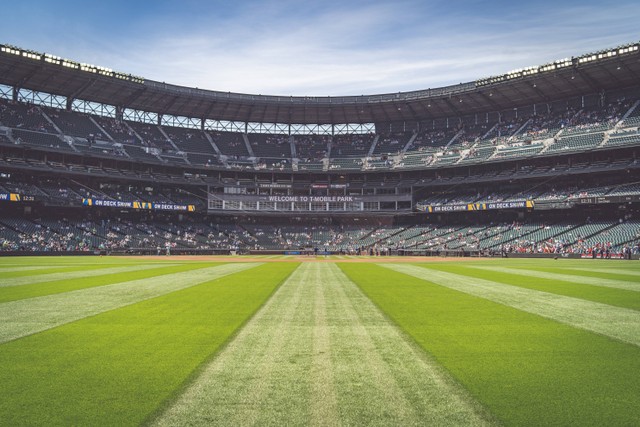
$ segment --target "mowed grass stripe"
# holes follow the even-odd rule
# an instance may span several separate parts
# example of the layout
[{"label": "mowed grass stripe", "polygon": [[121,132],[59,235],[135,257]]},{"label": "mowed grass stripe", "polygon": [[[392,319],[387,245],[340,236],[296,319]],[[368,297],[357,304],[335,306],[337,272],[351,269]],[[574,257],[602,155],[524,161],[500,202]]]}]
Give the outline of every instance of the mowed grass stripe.
[{"label": "mowed grass stripe", "polygon": [[472,267],[502,273],[521,275],[532,277],[576,283],[627,290],[631,291],[640,292],[640,281],[625,281],[591,276],[586,273],[574,275],[570,274],[550,272],[546,272],[539,269],[534,270],[530,269],[513,268],[493,266],[484,266],[476,265]]},{"label": "mowed grass stripe", "polygon": [[231,274],[256,267],[258,263],[238,263],[223,265],[143,279],[86,289],[10,302],[0,304],[0,343],[13,340],[87,317],[176,291]]},{"label": "mowed grass stripe", "polygon": [[332,263],[303,263],[221,353],[217,355],[202,373],[177,401],[154,422],[158,425],[400,425],[433,425],[486,424],[486,420],[461,388],[430,362],[379,311]]},{"label": "mowed grass stripe", "polygon": [[[340,425],[338,413],[338,406],[332,360],[332,341],[330,337],[328,306],[334,303],[326,296],[326,286],[314,286],[315,290],[313,311],[312,363],[310,377],[312,388],[310,399],[310,424],[315,426]],[[309,273],[314,273],[313,281],[323,280],[323,268],[314,268]],[[309,283],[308,279],[302,283]]]},{"label": "mowed grass stripe", "polygon": [[101,265],[91,266],[74,267],[66,271],[57,272],[46,274],[42,272],[38,272],[27,276],[11,278],[4,278],[0,279],[0,287],[7,287],[38,283],[72,279],[77,278],[87,278],[100,275],[124,273],[149,269],[158,268],[158,264],[138,264],[138,265],[107,267]]},{"label": "mowed grass stripe", "polygon": [[[279,288],[276,292],[227,346],[204,368],[202,372],[168,409],[154,420],[153,424],[165,426],[194,425],[247,425],[251,422],[256,426],[258,415],[263,420],[275,416],[270,425],[302,424],[309,416],[309,406],[310,384],[307,376],[311,370],[312,355],[310,351],[313,345],[309,329],[313,327],[312,317],[314,301],[311,294],[312,288],[303,281],[309,276],[304,273],[306,264],[302,264]],[[284,406],[276,407],[272,401],[284,401]],[[269,393],[276,389],[279,394]],[[283,373],[279,375],[279,364]]]},{"label": "mowed grass stripe", "polygon": [[431,263],[428,268],[488,280],[510,285],[546,292],[578,298],[636,310],[640,310],[640,293],[632,291],[608,287],[602,287],[573,282],[567,282],[558,280],[544,279],[528,275],[524,275],[505,273],[470,266],[466,264],[450,263]]},{"label": "mowed grass stripe", "polygon": [[640,312],[633,310],[565,296],[500,283],[493,281],[440,271],[421,266],[396,264],[381,264],[383,267],[415,277],[468,294],[479,297],[524,311],[551,319],[565,324],[597,333],[635,345],[640,347]]},{"label": "mowed grass stripe", "polygon": [[640,383],[634,373],[640,369],[640,348],[614,340],[478,297],[376,265],[351,264],[339,264],[343,270],[378,306],[465,386],[481,402],[506,425],[578,425],[582,426],[621,425],[637,425],[640,418]]},{"label": "mowed grass stripe", "polygon": [[165,401],[175,394],[199,366],[221,347],[229,338],[269,297],[294,266],[262,265],[235,274],[95,316],[0,346],[0,425],[65,425],[139,425]]},{"label": "mowed grass stripe", "polygon": [[[310,370],[311,357],[309,352],[311,337],[306,333],[313,305],[312,299],[304,301],[306,294],[297,291],[307,283],[306,279],[296,282],[296,289],[290,295],[289,304],[279,306],[271,319],[267,319],[273,329],[266,336],[268,341],[261,352],[257,353],[256,365],[259,375],[254,376],[255,372],[248,372],[253,377],[246,383],[245,393],[241,394],[243,407],[230,416],[231,425],[277,425],[282,421],[287,424],[308,418],[309,386],[308,382],[302,380]],[[298,267],[289,277],[282,286],[296,280],[296,271],[302,267]],[[285,328],[278,320],[288,322]],[[298,378],[296,382],[291,381],[291,377]],[[286,419],[281,415],[286,413]]]},{"label": "mowed grass stripe", "polygon": [[[328,308],[327,314],[330,321],[331,340],[335,349],[332,353],[332,359],[342,425],[494,425],[493,417],[433,359],[428,357],[408,339],[352,281],[334,264],[325,264],[329,272],[329,281],[336,284],[326,289],[327,299],[333,302]],[[357,410],[353,405],[357,401]]]},{"label": "mowed grass stripe", "polygon": [[51,275],[55,278],[55,274],[58,274],[58,277],[62,277],[66,273],[70,273],[76,271],[88,271],[107,268],[110,267],[99,264],[92,265],[90,264],[71,266],[66,265],[48,266],[35,266],[36,268],[23,269],[5,273],[1,272],[3,274],[0,278],[0,287],[5,286],[15,286],[24,283],[28,283],[29,277],[33,277]]},{"label": "mowed grass stripe", "polygon": [[[632,270],[627,268],[616,268],[619,267],[628,267],[619,265],[617,266],[613,266],[610,268],[581,268],[579,269],[575,267],[567,268],[565,269],[578,272],[581,271],[591,273],[599,273],[607,275],[606,277],[612,277],[609,275],[613,274],[627,276],[640,276],[640,271],[636,270]],[[639,266],[635,268],[640,268]]]},{"label": "mowed grass stripe", "polygon": [[[376,346],[375,336],[381,332],[372,328],[388,329],[382,333],[390,339],[389,332],[394,332],[387,321],[362,294],[348,291],[358,289],[332,264],[325,268],[328,282],[333,283],[332,287],[326,290],[327,296],[333,303],[329,308],[328,315],[330,322],[330,338],[337,351],[331,353],[337,399],[343,425],[364,425],[387,424],[393,421],[400,425],[414,425],[421,420],[419,406],[414,406],[416,402],[408,399],[407,394],[411,393],[414,384],[403,384],[393,374],[392,367],[385,361],[382,353],[385,349]],[[363,410],[366,402],[385,402],[370,406],[370,411]],[[399,347],[403,344],[401,340],[396,340]],[[396,355],[395,359],[400,362]]]},{"label": "mowed grass stripe", "polygon": [[164,266],[156,264],[156,268],[139,270],[124,273],[93,276],[89,279],[82,277],[74,279],[62,280],[7,287],[0,287],[0,303],[41,296],[56,294],[76,290],[119,283],[164,275],[214,266],[214,263],[198,264],[189,264]]},{"label": "mowed grass stripe", "polygon": [[163,263],[172,262],[170,257],[164,259],[135,256],[97,256],[93,255],[79,256],[73,256],[58,255],[54,256],[28,256],[6,257],[0,257],[0,268],[7,266],[18,266],[45,265],[49,267],[76,266],[103,264],[104,265],[122,265],[129,264],[131,265],[140,264],[141,260],[145,260],[145,263]]},{"label": "mowed grass stripe", "polygon": [[39,270],[51,268],[49,266],[45,266],[43,265],[39,266],[33,265],[35,266],[18,266],[14,267],[8,266],[0,266],[0,274],[3,274],[3,278],[6,273],[11,272],[26,271]]}]

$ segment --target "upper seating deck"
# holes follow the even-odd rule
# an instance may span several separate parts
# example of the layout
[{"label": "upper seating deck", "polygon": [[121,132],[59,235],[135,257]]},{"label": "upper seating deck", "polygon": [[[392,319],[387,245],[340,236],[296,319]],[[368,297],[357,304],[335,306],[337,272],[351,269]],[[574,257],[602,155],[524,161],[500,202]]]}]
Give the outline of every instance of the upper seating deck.
[{"label": "upper seating deck", "polygon": [[423,130],[372,134],[322,135],[300,135],[248,134],[233,132],[218,132],[127,121],[0,100],[0,127],[4,144],[22,143],[46,150],[83,153],[88,156],[129,158],[137,161],[182,166],[291,171],[384,170],[423,169],[479,164],[488,161],[501,161],[545,155],[559,155],[595,149],[614,149],[638,145],[640,140],[632,119],[640,115],[635,97],[611,102],[603,106],[552,108],[546,113],[525,114],[495,121],[478,116],[474,125],[470,119],[442,129],[421,124]]}]

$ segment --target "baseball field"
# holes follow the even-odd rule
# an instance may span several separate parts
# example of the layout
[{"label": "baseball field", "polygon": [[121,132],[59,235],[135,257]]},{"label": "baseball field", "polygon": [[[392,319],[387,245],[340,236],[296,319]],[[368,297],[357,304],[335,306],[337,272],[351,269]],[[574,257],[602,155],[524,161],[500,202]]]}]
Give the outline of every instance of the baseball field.
[{"label": "baseball field", "polygon": [[0,257],[0,425],[167,425],[403,425],[577,425],[640,425],[640,262],[619,260],[475,259],[268,256],[257,257]]}]

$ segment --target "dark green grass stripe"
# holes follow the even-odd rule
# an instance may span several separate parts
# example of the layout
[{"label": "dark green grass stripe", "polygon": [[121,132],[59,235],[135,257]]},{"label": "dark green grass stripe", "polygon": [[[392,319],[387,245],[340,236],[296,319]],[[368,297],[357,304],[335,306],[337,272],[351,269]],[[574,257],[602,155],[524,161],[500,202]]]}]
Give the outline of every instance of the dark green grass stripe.
[{"label": "dark green grass stripe", "polygon": [[640,310],[640,293],[628,290],[602,287],[591,285],[547,279],[516,274],[511,274],[479,269],[459,264],[433,264],[429,263],[428,268],[492,281],[505,284],[583,299],[631,309]]},{"label": "dark green grass stripe", "polygon": [[215,263],[210,263],[206,264],[186,264],[175,266],[164,266],[160,263],[154,269],[128,272],[126,273],[108,274],[86,278],[84,277],[80,278],[39,283],[34,284],[10,287],[0,287],[0,303],[41,296],[56,294],[76,290],[108,285],[116,283],[124,283],[129,281],[160,276],[166,274],[175,273],[194,270],[219,265]]},{"label": "dark green grass stripe", "polygon": [[136,280],[58,294],[8,302],[0,304],[0,343],[14,340],[92,316],[129,305],[134,304],[214,280],[221,277],[256,267],[258,263],[229,263],[200,269],[163,275],[151,278]]},{"label": "dark green grass stripe", "polygon": [[636,373],[640,371],[640,348],[480,298],[459,292],[377,266],[354,264],[339,264],[344,272],[393,320],[431,354],[500,419],[508,425],[638,425],[640,421],[640,385]]},{"label": "dark green grass stripe", "polygon": [[439,285],[474,296],[489,300],[510,307],[572,326],[626,342],[640,347],[640,312],[638,311],[580,299],[508,285],[489,280],[465,276],[407,264],[385,263],[383,267]]},{"label": "dark green grass stripe", "polygon": [[220,347],[264,302],[297,265],[287,263],[264,265],[210,282],[88,318],[35,335],[0,345],[0,425],[138,425],[164,401],[172,396],[198,367]]}]

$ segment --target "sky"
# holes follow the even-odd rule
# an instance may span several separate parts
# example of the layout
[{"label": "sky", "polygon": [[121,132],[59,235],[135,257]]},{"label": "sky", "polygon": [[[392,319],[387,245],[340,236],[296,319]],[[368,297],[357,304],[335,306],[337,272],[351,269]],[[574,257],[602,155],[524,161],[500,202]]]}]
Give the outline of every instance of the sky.
[{"label": "sky", "polygon": [[471,81],[528,66],[534,66],[640,40],[640,8],[635,0],[608,2],[585,0],[504,1],[406,0],[387,1],[311,0],[150,1],[128,0],[91,1],[67,0],[3,0],[0,42],[163,82],[206,89],[256,94],[310,96],[331,96],[387,93],[434,88]]}]

